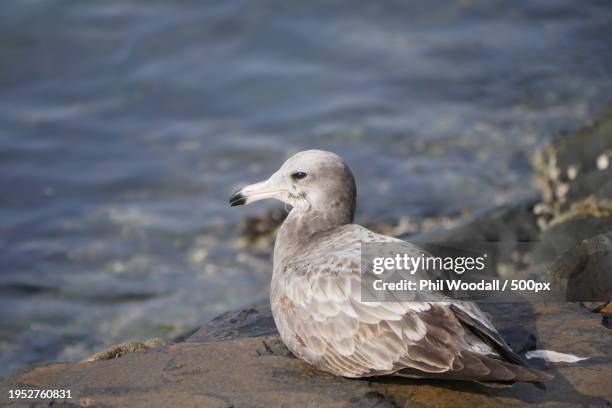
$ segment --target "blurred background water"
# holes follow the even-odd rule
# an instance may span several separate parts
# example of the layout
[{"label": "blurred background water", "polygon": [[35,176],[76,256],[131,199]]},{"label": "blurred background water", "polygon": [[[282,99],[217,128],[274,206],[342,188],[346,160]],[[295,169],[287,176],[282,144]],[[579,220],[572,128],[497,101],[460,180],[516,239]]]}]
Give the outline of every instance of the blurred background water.
[{"label": "blurred background water", "polygon": [[375,222],[404,215],[419,217],[453,214],[465,208],[482,209],[532,195],[528,155],[556,131],[575,128],[609,100],[612,90],[612,4],[608,1],[454,0],[434,1],[200,1],[106,0],[102,1],[36,0],[3,0],[0,13],[0,376],[25,363],[44,360],[74,360],[113,342],[182,335],[223,311],[267,297],[270,258],[236,243],[238,221],[274,205],[266,203],[230,211],[226,198],[238,186],[265,178],[291,153],[313,147],[339,152],[352,166],[360,188],[358,222]]}]

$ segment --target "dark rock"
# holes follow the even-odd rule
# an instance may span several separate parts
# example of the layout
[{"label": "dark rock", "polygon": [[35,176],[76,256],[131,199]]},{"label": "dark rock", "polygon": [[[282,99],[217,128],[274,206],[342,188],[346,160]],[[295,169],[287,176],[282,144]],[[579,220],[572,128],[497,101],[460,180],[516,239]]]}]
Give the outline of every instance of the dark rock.
[{"label": "dark rock", "polygon": [[549,205],[553,211],[553,215],[559,214],[568,209],[573,202],[584,198],[604,188],[611,179],[598,173],[605,172],[609,174],[609,170],[612,165],[610,158],[612,151],[612,107],[610,107],[594,122],[571,134],[559,134],[546,146],[535,153],[532,159],[536,179],[542,191],[544,204]]},{"label": "dark rock", "polygon": [[596,302],[588,307],[594,311],[602,309],[612,298],[612,231],[605,234],[598,235],[588,240],[584,240],[572,246],[561,256],[556,259],[543,274],[548,275],[545,280],[551,282],[556,282],[556,286],[565,292],[565,298],[569,301],[579,301],[585,303]]},{"label": "dark rock", "polygon": [[612,167],[599,171],[592,171],[578,178],[573,182],[569,186],[566,197],[566,208],[572,204],[585,199],[592,195],[593,195],[598,199],[603,199],[612,197]]},{"label": "dark rock", "polygon": [[566,240],[562,244],[566,244],[568,240],[578,241],[612,229],[612,143],[612,106],[597,121],[571,134],[562,134],[557,136],[546,146],[535,153],[532,159],[536,180],[542,192],[543,200],[538,206],[539,222],[542,227],[550,226],[551,230],[543,238]]},{"label": "dark rock", "polygon": [[479,212],[452,229],[436,228],[416,235],[406,234],[398,237],[408,241],[437,242],[461,242],[465,241],[484,242],[528,242],[537,240],[540,232],[534,212],[534,207],[539,200],[539,195],[515,204],[506,205]]},{"label": "dark rock", "polygon": [[542,232],[540,239],[547,248],[543,248],[543,251],[548,251],[548,257],[551,258],[559,255],[578,242],[589,239],[597,235],[606,233],[612,230],[612,199],[603,199],[599,200],[593,196],[573,204],[570,208],[552,219]]},{"label": "dark rock", "polygon": [[605,328],[610,329],[612,329],[612,315],[606,314],[602,316],[602,324]]},{"label": "dark rock", "polygon": [[227,312],[217,317],[208,323],[186,340],[189,342],[195,342],[218,341],[232,339],[237,339],[271,335],[277,333],[276,327],[271,314],[270,307],[268,301],[239,311]]}]

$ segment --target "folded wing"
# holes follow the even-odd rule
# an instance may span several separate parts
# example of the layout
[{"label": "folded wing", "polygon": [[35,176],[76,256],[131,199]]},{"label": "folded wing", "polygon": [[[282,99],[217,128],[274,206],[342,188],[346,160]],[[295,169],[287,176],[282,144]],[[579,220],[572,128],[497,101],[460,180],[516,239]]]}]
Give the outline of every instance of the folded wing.
[{"label": "folded wing", "polygon": [[306,251],[308,257],[299,257],[289,262],[272,284],[272,307],[277,309],[276,322],[282,337],[293,352],[323,370],[347,377],[358,377],[393,374],[411,377],[466,379],[478,381],[536,381],[548,378],[545,374],[525,367],[521,358],[510,349],[483,313],[473,303],[444,301],[438,302],[361,302],[360,246],[363,241],[380,242],[399,240],[377,234],[357,225],[347,225],[333,235],[318,238],[318,251]]}]

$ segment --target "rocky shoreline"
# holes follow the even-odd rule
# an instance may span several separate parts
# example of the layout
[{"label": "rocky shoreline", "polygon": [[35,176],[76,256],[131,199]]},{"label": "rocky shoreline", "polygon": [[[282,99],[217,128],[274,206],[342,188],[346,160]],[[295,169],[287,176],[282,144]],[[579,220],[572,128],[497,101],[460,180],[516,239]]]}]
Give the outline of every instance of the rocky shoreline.
[{"label": "rocky shoreline", "polygon": [[[612,307],[604,302],[586,304],[572,303],[489,303],[484,306],[512,347],[520,352],[541,348],[591,357],[580,364],[556,364],[547,368],[556,376],[544,392],[528,384],[518,384],[508,389],[493,389],[467,383],[387,379],[373,380],[353,380],[335,377],[316,370],[292,356],[279,339],[267,303],[239,311],[226,313],[214,319],[184,341],[175,343],[157,339],[141,343],[127,343],[113,346],[81,362],[40,364],[22,368],[0,382],[0,406],[119,407],[186,406],[219,407],[321,406],[330,407],[484,407],[536,405],[545,407],[610,406],[612,397],[609,381],[612,376],[612,334],[610,322]],[[542,262],[553,273],[575,276],[579,286],[581,277],[591,276],[593,253],[612,250],[612,112],[609,108],[597,121],[570,135],[559,135],[533,156],[534,173],[542,194],[530,200],[461,218],[453,228],[418,228],[399,235],[403,238],[437,241],[543,241]],[[8,389],[71,389],[72,400],[8,400]],[[263,247],[269,244],[269,236],[263,233],[282,221],[282,215],[272,214],[267,219],[247,221],[245,230],[255,232],[246,239]],[[568,249],[574,251],[571,262],[551,262]],[[604,285],[611,283],[608,275],[599,278]]]}]

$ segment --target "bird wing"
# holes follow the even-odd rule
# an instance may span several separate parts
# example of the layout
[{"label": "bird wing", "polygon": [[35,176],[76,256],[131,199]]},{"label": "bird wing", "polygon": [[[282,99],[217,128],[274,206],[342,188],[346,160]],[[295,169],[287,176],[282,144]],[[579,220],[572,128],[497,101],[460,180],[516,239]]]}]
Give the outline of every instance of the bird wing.
[{"label": "bird wing", "polygon": [[513,353],[475,304],[467,302],[361,302],[361,287],[360,249],[362,241],[379,242],[400,241],[393,238],[376,234],[362,227],[351,224],[317,240],[317,245],[286,264],[283,271],[276,277],[272,287],[273,309],[277,309],[276,322],[282,337],[297,355],[324,370],[347,377],[357,377],[397,373],[401,375],[411,376],[504,381],[526,380],[531,381],[539,379],[530,370],[507,361],[487,340],[493,339]]}]

